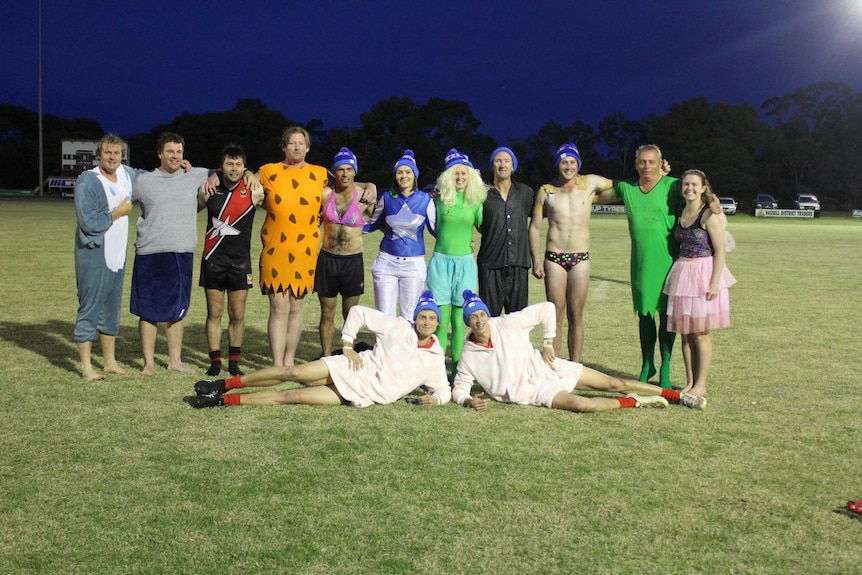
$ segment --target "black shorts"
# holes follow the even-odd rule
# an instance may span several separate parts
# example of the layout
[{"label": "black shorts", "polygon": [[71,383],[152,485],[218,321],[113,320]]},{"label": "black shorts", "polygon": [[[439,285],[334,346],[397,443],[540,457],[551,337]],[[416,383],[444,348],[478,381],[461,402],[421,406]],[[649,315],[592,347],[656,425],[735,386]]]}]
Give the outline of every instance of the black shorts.
[{"label": "black shorts", "polygon": [[253,279],[250,260],[222,260],[217,258],[201,259],[201,265],[199,286],[209,289],[224,291],[232,291],[249,290],[253,285]]},{"label": "black shorts", "polygon": [[337,255],[321,250],[318,259],[314,282],[314,290],[319,296],[332,298],[340,294],[344,297],[358,296],[364,293],[364,263],[362,254]]}]

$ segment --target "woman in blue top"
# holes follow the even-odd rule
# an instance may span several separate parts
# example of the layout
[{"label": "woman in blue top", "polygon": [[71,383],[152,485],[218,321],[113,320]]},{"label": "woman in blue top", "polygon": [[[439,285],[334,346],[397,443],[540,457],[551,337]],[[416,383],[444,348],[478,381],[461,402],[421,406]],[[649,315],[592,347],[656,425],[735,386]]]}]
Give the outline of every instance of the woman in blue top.
[{"label": "woman in blue top", "polygon": [[413,320],[413,310],[424,288],[427,275],[425,256],[424,230],[427,226],[431,233],[435,234],[436,218],[435,206],[429,193],[418,190],[419,171],[412,150],[406,150],[393,167],[394,181],[393,187],[381,195],[376,208],[362,232],[366,233],[379,229],[383,231],[383,238],[380,245],[380,252],[372,267],[376,309],[388,315],[395,316],[397,307],[400,302],[400,315],[409,321]]}]

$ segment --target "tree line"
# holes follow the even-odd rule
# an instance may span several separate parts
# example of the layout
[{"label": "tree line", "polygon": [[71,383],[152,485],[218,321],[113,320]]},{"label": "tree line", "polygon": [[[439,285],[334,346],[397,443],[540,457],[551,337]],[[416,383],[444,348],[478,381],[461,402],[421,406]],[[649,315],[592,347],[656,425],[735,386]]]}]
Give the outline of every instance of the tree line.
[{"label": "tree line", "polygon": [[[499,145],[508,145],[519,157],[519,170],[515,177],[535,188],[554,176],[552,154],[561,143],[577,143],[585,166],[582,171],[617,179],[634,177],[633,151],[643,143],[657,143],[672,164],[674,174],[695,166],[707,173],[718,195],[734,196],[746,208],[758,192],[774,194],[781,206],[790,206],[798,193],[815,193],[826,210],[845,210],[862,207],[862,96],[843,84],[819,83],[764,101],[759,111],[752,106],[711,103],[701,96],[671,106],[666,114],[632,119],[619,112],[605,117],[595,127],[579,120],[565,127],[550,119],[533,135],[501,143],[480,131],[481,123],[464,102],[433,97],[423,104],[401,96],[382,100],[360,116],[360,127],[325,128],[322,120],[316,118],[305,124],[313,139],[308,161],[326,166],[339,148],[347,145],[359,158],[360,178],[386,188],[391,184],[391,166],[406,148],[413,149],[420,167],[420,187],[431,184],[442,169],[445,154],[452,146],[469,155],[479,169],[488,167],[488,154]],[[159,164],[154,150],[159,133],[172,130],[186,137],[187,158],[195,165],[216,166],[222,146],[233,142],[246,148],[250,168],[283,159],[278,141],[285,126],[304,123],[291,120],[257,99],[239,99],[232,110],[200,114],[185,113],[144,133],[124,136],[130,144],[133,166],[151,169]],[[38,178],[38,121],[36,113],[20,106],[0,105],[0,188],[36,188]],[[44,115],[45,176],[59,175],[62,139],[99,139],[104,133],[97,120],[67,119]]]}]

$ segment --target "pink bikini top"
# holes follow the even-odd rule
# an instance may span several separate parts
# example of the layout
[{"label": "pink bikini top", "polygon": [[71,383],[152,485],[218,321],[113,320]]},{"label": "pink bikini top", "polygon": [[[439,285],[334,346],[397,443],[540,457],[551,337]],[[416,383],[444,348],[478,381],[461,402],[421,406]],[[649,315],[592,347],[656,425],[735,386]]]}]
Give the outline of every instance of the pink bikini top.
[{"label": "pink bikini top", "polygon": [[357,202],[357,189],[354,188],[353,198],[351,203],[342,217],[338,216],[337,208],[335,199],[336,193],[333,189],[328,202],[323,206],[323,216],[325,221],[352,227],[361,227],[365,224],[363,210]]}]

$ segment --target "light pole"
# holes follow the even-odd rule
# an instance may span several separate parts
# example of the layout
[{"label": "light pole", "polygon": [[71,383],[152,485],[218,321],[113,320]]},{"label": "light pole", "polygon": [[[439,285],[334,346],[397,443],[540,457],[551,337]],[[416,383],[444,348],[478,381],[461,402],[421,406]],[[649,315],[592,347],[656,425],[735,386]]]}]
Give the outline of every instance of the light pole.
[{"label": "light pole", "polygon": [[42,0],[39,0],[38,9],[39,10],[38,23],[39,60],[38,67],[38,132],[39,176],[39,196],[45,195],[44,190],[44,162],[43,139],[43,121],[42,98]]}]

